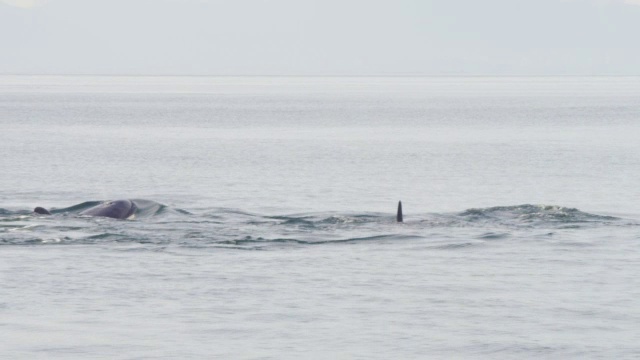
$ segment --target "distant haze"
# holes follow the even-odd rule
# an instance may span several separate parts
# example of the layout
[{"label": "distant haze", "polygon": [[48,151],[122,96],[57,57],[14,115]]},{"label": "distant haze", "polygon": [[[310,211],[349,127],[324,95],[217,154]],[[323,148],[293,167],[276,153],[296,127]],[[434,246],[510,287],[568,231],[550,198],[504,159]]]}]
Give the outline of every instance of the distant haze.
[{"label": "distant haze", "polygon": [[640,75],[640,0],[285,0],[0,0],[0,74],[120,74],[143,75]]}]

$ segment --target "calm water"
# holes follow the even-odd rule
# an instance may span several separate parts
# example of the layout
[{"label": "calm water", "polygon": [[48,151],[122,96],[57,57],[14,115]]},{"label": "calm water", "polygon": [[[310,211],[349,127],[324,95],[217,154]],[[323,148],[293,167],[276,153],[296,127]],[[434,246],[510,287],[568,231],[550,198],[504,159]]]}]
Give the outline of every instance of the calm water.
[{"label": "calm water", "polygon": [[[61,77],[0,76],[0,357],[15,359],[62,358],[136,359],[141,358],[339,359],[480,358],[639,358],[640,350],[640,77],[545,78],[353,78]],[[135,220],[79,217],[81,211],[108,199],[134,199],[139,208]],[[403,200],[406,223],[395,224],[396,201]],[[35,205],[53,209],[54,216],[33,216]]]}]

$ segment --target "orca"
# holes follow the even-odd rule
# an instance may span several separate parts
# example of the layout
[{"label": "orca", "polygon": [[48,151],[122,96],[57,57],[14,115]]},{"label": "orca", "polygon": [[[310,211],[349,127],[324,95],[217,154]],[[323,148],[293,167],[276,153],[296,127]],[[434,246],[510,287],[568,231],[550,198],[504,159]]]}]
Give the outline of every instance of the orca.
[{"label": "orca", "polygon": [[403,222],[403,218],[402,203],[403,202],[399,201],[398,204],[396,220],[400,223]]},{"label": "orca", "polygon": [[[131,200],[116,200],[112,201],[107,201],[90,208],[79,213],[80,216],[88,216],[105,217],[117,219],[131,219],[134,217],[137,207]],[[44,208],[40,207],[35,207],[34,213],[45,215],[51,215],[51,212]]]}]

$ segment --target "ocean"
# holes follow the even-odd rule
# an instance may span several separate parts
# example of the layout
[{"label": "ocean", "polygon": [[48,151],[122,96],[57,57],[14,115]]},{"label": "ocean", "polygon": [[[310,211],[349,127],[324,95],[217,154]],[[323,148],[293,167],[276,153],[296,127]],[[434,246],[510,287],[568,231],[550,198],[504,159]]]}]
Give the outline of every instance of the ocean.
[{"label": "ocean", "polygon": [[[113,76],[2,76],[0,85],[0,357],[8,359],[204,359],[480,359],[638,359],[640,353],[640,77],[143,77]],[[81,212],[105,200],[132,199],[138,208],[133,220],[80,216]],[[395,222],[397,201],[403,202],[404,223]],[[33,214],[36,205],[52,210],[51,216]]]}]

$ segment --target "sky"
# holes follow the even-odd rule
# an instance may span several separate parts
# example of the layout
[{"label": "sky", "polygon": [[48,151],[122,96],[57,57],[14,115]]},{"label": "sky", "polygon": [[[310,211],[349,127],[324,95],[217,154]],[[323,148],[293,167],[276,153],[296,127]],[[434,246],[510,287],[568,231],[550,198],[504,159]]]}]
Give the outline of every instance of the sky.
[{"label": "sky", "polygon": [[103,74],[126,75],[506,75],[640,75],[640,0],[0,0],[0,74]]}]

